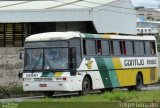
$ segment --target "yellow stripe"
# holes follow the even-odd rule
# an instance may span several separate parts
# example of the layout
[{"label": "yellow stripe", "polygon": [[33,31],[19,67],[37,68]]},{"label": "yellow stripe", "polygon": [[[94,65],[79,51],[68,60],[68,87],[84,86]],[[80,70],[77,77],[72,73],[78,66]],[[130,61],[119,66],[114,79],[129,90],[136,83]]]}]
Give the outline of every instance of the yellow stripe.
[{"label": "yellow stripe", "polygon": [[[143,83],[146,84],[150,84],[154,83],[158,81],[158,68],[150,68],[140,69],[142,68],[136,69],[128,69],[130,68],[126,69],[123,69],[122,62],[121,64],[120,58],[112,58],[112,60],[116,74],[117,74],[117,77],[119,81],[120,86],[128,86],[135,85],[136,83],[136,77],[138,72],[142,72],[143,78]],[[155,79],[153,80],[152,81],[151,74],[154,79],[153,75],[155,75]],[[117,70],[120,69],[122,70]],[[156,73],[153,73],[154,72]]]},{"label": "yellow stripe", "polygon": [[55,72],[54,77],[60,77],[61,76],[63,72]]},{"label": "yellow stripe", "polygon": [[143,69],[130,69],[120,70],[116,70],[116,73],[121,87],[122,86],[126,86],[135,85],[136,83],[136,77],[138,73],[138,72],[142,72],[143,78],[143,83],[146,84],[151,84],[157,82],[158,78],[158,72],[156,68],[155,71],[155,80],[151,80],[151,76],[150,72],[151,74],[151,70],[150,68],[147,68]]},{"label": "yellow stripe", "polygon": [[122,62],[121,64],[120,58],[112,58],[113,66],[114,64],[114,69],[122,69],[123,67],[122,66]]},{"label": "yellow stripe", "polygon": [[103,37],[101,38],[110,39],[111,39],[111,36],[107,34],[105,34],[101,36]]}]

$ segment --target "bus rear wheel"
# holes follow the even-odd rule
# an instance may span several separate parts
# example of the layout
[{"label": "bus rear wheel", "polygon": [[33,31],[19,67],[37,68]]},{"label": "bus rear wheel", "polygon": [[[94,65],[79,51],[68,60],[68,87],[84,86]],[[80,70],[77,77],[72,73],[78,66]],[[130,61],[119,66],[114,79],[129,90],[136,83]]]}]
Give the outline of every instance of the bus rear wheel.
[{"label": "bus rear wheel", "polygon": [[130,91],[137,90],[135,91],[140,91],[143,85],[143,80],[141,75],[139,73],[136,78],[136,85],[134,86],[129,86],[128,89]]},{"label": "bus rear wheel", "polygon": [[141,75],[139,73],[136,78],[136,82],[135,89],[136,91],[140,91],[143,85],[143,80]]},{"label": "bus rear wheel", "polygon": [[82,82],[82,91],[79,92],[80,95],[85,95],[89,94],[89,93],[91,90],[91,82],[89,78],[88,77],[84,77],[83,81]]}]

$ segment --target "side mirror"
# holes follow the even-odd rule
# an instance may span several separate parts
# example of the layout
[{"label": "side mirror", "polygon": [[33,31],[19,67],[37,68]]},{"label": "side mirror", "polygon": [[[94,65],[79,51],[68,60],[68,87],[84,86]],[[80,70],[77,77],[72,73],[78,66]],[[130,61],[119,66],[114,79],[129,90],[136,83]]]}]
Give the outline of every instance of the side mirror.
[{"label": "side mirror", "polygon": [[24,73],[19,72],[18,74],[18,78],[21,79],[23,74]]},{"label": "side mirror", "polygon": [[22,53],[20,53],[19,58],[20,59],[22,59]]}]

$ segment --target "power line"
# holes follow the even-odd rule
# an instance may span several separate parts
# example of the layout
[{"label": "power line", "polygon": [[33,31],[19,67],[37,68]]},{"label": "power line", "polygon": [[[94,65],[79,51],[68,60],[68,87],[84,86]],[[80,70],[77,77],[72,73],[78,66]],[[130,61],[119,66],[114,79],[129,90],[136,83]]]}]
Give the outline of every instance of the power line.
[{"label": "power line", "polygon": [[23,1],[25,2],[16,3],[7,5],[1,6],[0,7],[1,8],[13,6],[23,4],[30,2],[33,2],[31,1]]},{"label": "power line", "polygon": [[[60,0],[54,0],[54,2],[56,2],[65,3],[63,4],[51,7],[45,8],[46,9],[51,9],[67,5],[73,5],[87,8],[94,9],[92,8],[97,8],[101,6],[106,6],[118,8],[132,10],[133,11],[137,11],[135,9],[131,8],[124,7],[107,4],[104,4],[90,1],[86,0],[77,0],[72,2],[66,3],[68,2],[64,2]],[[108,9],[100,8],[96,10],[102,10],[114,12],[119,13],[127,14],[136,15],[140,15],[138,14],[137,14],[133,12],[134,13],[129,12],[125,12],[112,10]],[[101,5],[96,7],[92,7],[76,4],[74,3],[83,2],[81,1],[90,3],[94,4],[98,4]],[[33,2],[31,1],[24,1],[26,2],[17,3],[4,6],[1,6],[0,8],[7,7],[11,6],[18,5],[30,2]],[[144,11],[149,12],[160,13],[158,12],[146,10],[140,10],[138,11]],[[153,16],[156,17],[160,17],[160,16]],[[123,1],[127,1],[125,0],[120,0]],[[148,15],[143,15],[146,16]],[[35,0],[37,1],[39,0]]]},{"label": "power line", "polygon": [[[131,8],[129,8],[118,6],[108,4],[104,4],[95,2],[91,2],[91,1],[84,0],[84,2],[93,3],[94,4],[98,4],[106,6],[119,8],[131,10],[137,11],[135,9]],[[138,10],[141,11],[145,11],[149,12],[160,13],[160,12],[153,11],[147,10]],[[125,0],[120,0],[123,1]]]},{"label": "power line", "polygon": [[51,9],[64,6],[72,4],[70,5],[73,5],[87,8],[89,7],[85,6],[75,4],[73,4],[81,1],[85,1],[83,0],[77,0],[72,2],[66,3],[68,2],[64,2],[57,0],[53,0],[56,2],[65,3],[57,6],[56,6],[45,8],[46,9]]},{"label": "power line", "polygon": [[[113,5],[105,4],[94,2],[89,1],[85,0],[78,0],[75,2],[68,2],[70,3],[59,1],[61,0],[54,0],[55,2],[66,3],[64,5],[56,6],[57,7],[63,6],[66,5],[73,5],[82,7],[91,8],[93,9],[93,7],[87,7],[89,6],[79,5],[74,3],[80,2],[84,1],[83,2],[93,3],[91,4],[97,4],[105,6],[114,7],[118,8],[127,9],[134,11],[137,11],[135,9],[131,8],[122,7]],[[113,12],[127,14],[138,15],[140,14],[131,13],[127,12],[123,12],[117,11],[106,9],[99,9],[97,10],[102,10],[109,11]],[[144,10],[138,10],[141,11],[145,11],[150,12],[159,13],[159,12]],[[50,7],[48,8],[44,8],[47,9],[51,9],[56,7]],[[95,8],[99,7],[101,6],[96,6],[98,7],[94,7]],[[153,16],[156,17],[160,17],[160,16]],[[125,0],[120,0],[123,1],[127,1]],[[146,14],[145,16],[147,16]]]}]

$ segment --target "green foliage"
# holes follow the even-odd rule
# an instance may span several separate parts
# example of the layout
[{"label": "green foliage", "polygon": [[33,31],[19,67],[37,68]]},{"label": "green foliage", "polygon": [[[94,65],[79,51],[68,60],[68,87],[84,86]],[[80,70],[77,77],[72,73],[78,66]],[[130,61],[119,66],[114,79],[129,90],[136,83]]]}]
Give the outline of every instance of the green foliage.
[{"label": "green foliage", "polygon": [[23,94],[24,93],[23,90],[22,86],[17,84],[13,84],[11,85],[4,85],[0,86],[0,99],[3,98],[7,98],[11,96],[12,95]]},{"label": "green foliage", "polygon": [[47,98],[36,100],[29,100],[26,102],[159,102],[160,98],[160,90],[143,91],[138,92],[136,91],[130,91],[132,92],[126,91],[121,91],[117,90],[119,91],[107,92],[106,92],[102,94],[93,94],[85,96],[68,97],[64,98],[63,97],[61,98]]}]

